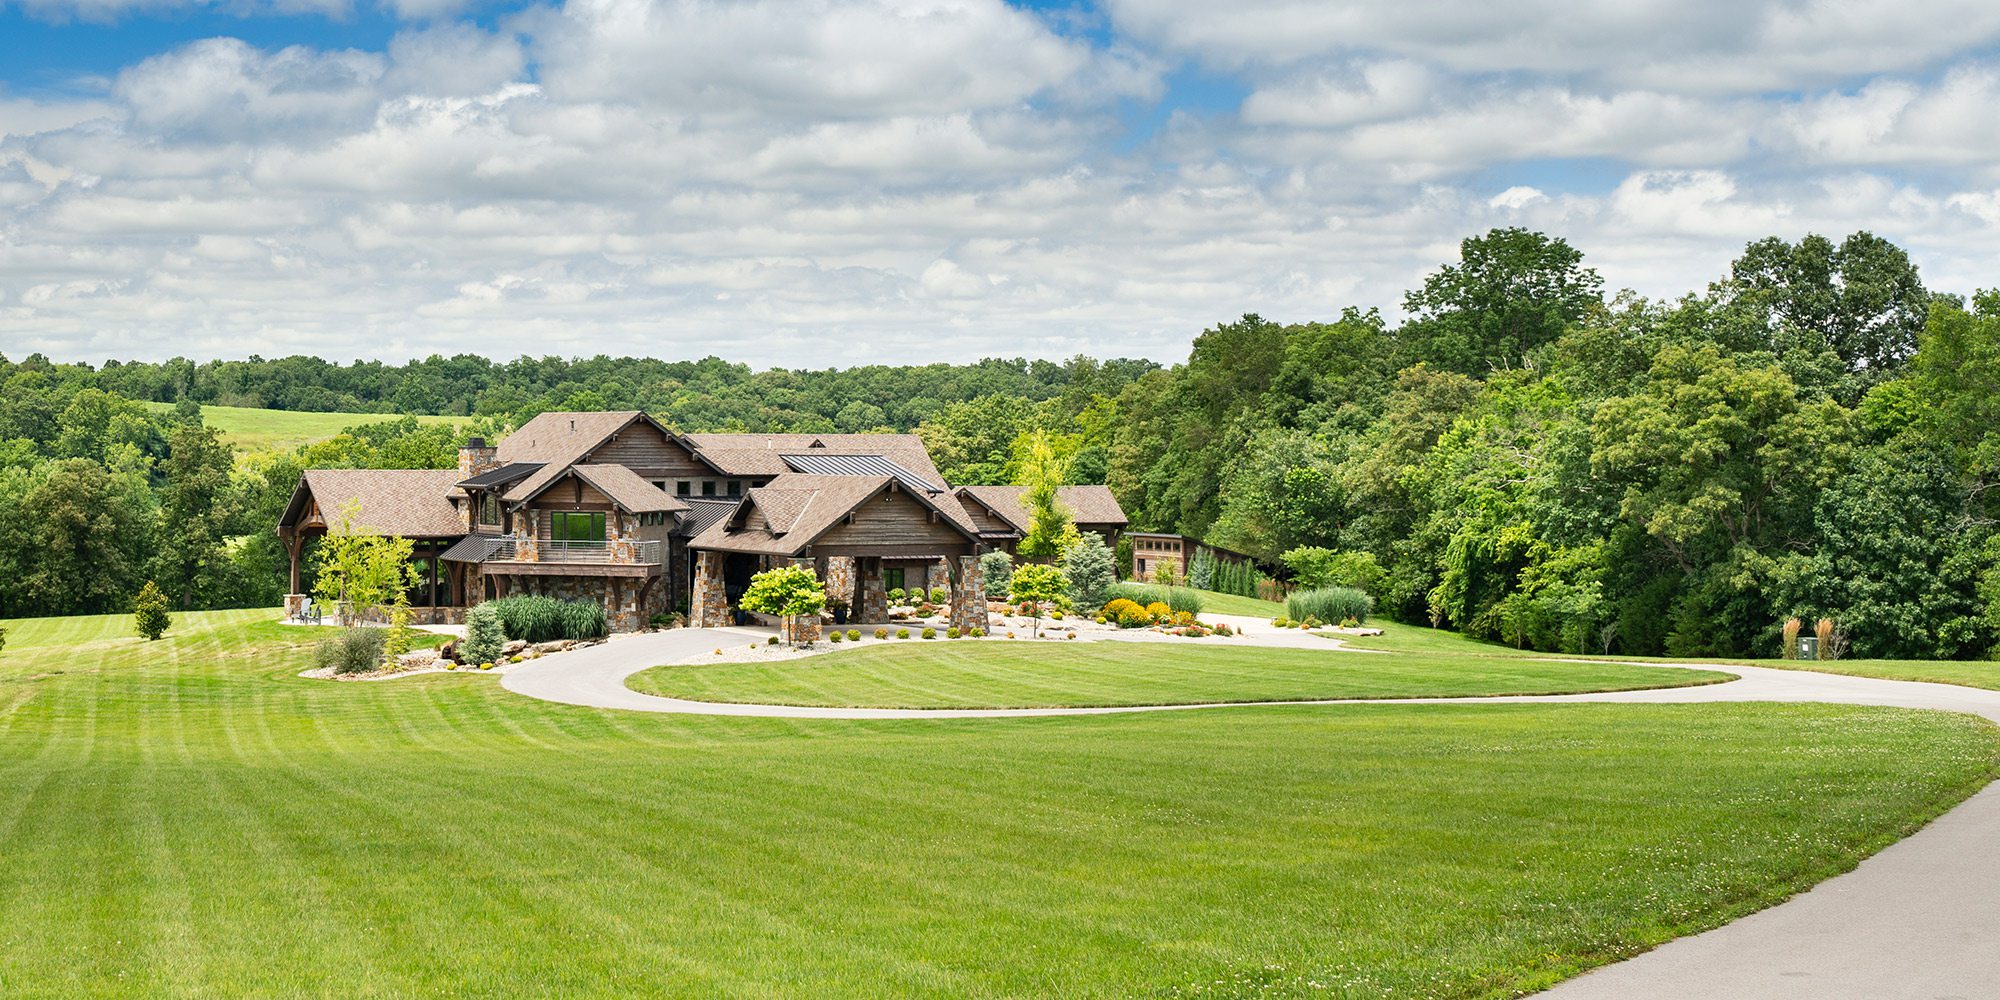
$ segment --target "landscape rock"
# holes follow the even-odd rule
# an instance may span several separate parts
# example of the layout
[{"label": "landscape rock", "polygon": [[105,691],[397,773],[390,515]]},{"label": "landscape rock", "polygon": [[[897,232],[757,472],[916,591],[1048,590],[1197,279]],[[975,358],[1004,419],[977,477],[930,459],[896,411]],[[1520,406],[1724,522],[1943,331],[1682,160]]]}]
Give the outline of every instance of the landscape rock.
[{"label": "landscape rock", "polygon": [[418,669],[426,667],[436,662],[439,658],[438,651],[430,649],[412,650],[398,657],[398,664],[405,669]]},{"label": "landscape rock", "polygon": [[516,640],[507,641],[502,648],[502,656],[512,656],[518,654],[528,647],[529,644],[524,640]]},{"label": "landscape rock", "polygon": [[572,643],[568,640],[555,640],[536,644],[533,648],[536,653],[544,655],[564,651],[572,648]]}]

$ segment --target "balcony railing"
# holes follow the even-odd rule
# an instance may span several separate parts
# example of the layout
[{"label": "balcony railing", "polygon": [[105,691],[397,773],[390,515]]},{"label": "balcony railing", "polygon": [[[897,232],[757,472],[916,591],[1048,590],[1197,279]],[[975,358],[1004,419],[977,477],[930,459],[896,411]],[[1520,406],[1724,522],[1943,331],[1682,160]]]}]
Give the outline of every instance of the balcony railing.
[{"label": "balcony railing", "polygon": [[[662,562],[660,541],[559,540],[543,539],[533,543],[538,562],[651,565]],[[479,561],[516,561],[522,558],[521,550],[527,547],[518,545],[512,536],[501,536],[487,541],[485,550]]]}]

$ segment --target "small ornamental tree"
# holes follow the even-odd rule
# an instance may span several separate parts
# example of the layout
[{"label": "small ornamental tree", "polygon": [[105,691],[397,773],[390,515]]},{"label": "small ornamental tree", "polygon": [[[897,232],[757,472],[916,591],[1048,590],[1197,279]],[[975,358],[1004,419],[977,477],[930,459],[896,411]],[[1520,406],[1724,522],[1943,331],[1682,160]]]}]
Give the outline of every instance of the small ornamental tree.
[{"label": "small ornamental tree", "polygon": [[1063,561],[1063,569],[1068,581],[1068,595],[1074,606],[1082,611],[1093,612],[1103,606],[1108,597],[1108,591],[1116,581],[1116,571],[1112,553],[1097,533],[1091,532],[1083,535],[1078,543],[1067,552]]},{"label": "small ornamental tree", "polygon": [[1056,455],[1045,431],[1036,430],[1029,441],[1027,457],[1021,468],[1019,485],[1025,488],[1021,501],[1029,516],[1029,525],[1017,548],[1020,554],[1032,558],[1053,558],[1061,555],[1078,537],[1071,515],[1058,500],[1058,491],[1066,476],[1066,464]]},{"label": "small ornamental tree", "polygon": [[1188,566],[1187,581],[1189,586],[1201,590],[1214,590],[1216,563],[1213,553],[1206,548],[1197,547]]},{"label": "small ornamental tree", "polygon": [[137,633],[149,641],[158,640],[170,626],[167,598],[154,582],[149,579],[133,601],[135,626]]},{"label": "small ornamental tree", "polygon": [[390,606],[389,623],[383,649],[383,667],[388,668],[396,667],[401,656],[414,648],[416,643],[415,631],[412,625],[413,614],[406,593],[399,593]]},{"label": "small ornamental tree", "polygon": [[359,505],[350,503],[340,508],[337,521],[321,542],[318,552],[319,564],[314,590],[316,597],[339,608],[344,624],[359,624],[369,613],[399,600],[418,583],[412,560],[414,545],[409,539],[382,535],[356,526],[353,521],[360,515]]},{"label": "small ornamental tree", "polygon": [[795,619],[804,616],[816,616],[825,608],[827,600],[822,583],[809,567],[794,565],[787,565],[755,574],[739,601],[739,607],[746,611],[779,616],[786,632],[796,636],[796,630],[791,627]]},{"label": "small ornamental tree", "polygon": [[1035,635],[1039,637],[1039,624],[1044,603],[1057,604],[1065,600],[1069,583],[1065,574],[1054,566],[1039,564],[1029,564],[1017,567],[1011,579],[1009,592],[1011,600],[1030,606],[1033,618]]}]

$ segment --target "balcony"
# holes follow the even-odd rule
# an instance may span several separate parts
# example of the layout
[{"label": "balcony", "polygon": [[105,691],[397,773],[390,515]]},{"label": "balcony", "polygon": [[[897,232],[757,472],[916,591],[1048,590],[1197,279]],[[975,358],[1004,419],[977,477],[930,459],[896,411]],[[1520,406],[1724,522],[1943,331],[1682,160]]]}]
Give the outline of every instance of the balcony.
[{"label": "balcony", "polygon": [[622,540],[521,540],[509,535],[481,539],[481,547],[471,555],[491,572],[604,575],[651,575],[659,572],[663,561],[662,542],[656,541]]}]

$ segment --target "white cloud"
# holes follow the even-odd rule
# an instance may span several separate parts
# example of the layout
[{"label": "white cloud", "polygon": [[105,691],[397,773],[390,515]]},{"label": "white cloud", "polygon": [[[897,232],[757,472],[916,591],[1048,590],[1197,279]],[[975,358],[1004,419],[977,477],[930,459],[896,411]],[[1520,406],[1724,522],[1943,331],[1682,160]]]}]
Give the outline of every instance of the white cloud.
[{"label": "white cloud", "polygon": [[[1977,125],[2000,112],[1995,70],[1986,61],[1938,56],[1953,46],[1868,21],[1873,4],[1749,13],[1745,38],[1643,7],[1485,6],[1456,15],[1440,4],[1301,7],[1274,33],[1259,0],[1225,9],[1116,2],[1109,43],[992,0],[576,1],[481,28],[438,17],[375,52],[256,47],[229,38],[200,41],[133,63],[102,93],[0,100],[0,340],[10,355],[37,349],[67,357],[309,352],[398,356],[434,351],[712,353],[783,365],[976,357],[995,353],[1178,356],[1200,328],[1251,309],[1281,320],[1325,318],[1347,304],[1390,307],[1465,236],[1495,225],[1526,225],[1569,238],[1617,285],[1661,296],[1703,286],[1752,238],[1871,228],[1910,247],[1935,285],[1986,285],[2000,259],[2000,151]],[[1241,66],[1242,108],[1172,109],[1157,136],[1129,135],[1180,63]],[[1835,61],[1785,62],[1815,44],[1837,53],[1870,29],[1884,41],[1830,85],[1798,95],[1739,91],[1753,52],[1771,57],[1773,79],[1806,79]],[[1706,61],[1713,72],[1682,81],[1651,68]],[[1959,41],[1978,38],[1985,21],[1967,11]]]}]

